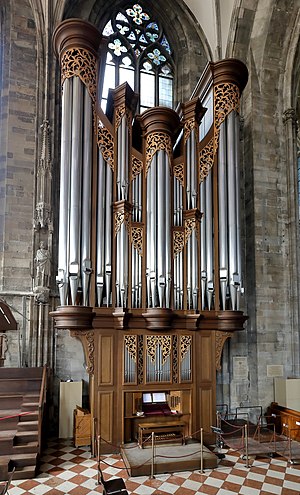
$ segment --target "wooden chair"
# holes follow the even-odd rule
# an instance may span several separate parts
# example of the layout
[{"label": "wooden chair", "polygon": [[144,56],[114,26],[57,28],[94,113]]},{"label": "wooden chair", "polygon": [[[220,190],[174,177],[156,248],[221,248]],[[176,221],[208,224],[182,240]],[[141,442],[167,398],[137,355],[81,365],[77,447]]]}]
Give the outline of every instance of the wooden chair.
[{"label": "wooden chair", "polygon": [[8,480],[2,484],[0,484],[0,495],[9,495],[8,491],[14,474],[15,468],[15,466],[9,474],[8,479]]},{"label": "wooden chair", "polygon": [[128,494],[124,480],[121,478],[116,478],[105,481],[103,475],[100,465],[98,466],[100,477],[100,481],[103,487],[103,495],[128,495]]}]

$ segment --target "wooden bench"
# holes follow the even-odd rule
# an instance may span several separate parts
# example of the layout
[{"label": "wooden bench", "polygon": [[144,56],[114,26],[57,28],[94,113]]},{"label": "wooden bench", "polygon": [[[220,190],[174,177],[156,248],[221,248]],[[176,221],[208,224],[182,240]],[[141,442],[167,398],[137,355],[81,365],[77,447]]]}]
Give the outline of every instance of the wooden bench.
[{"label": "wooden bench", "polygon": [[184,421],[167,421],[158,423],[154,422],[150,422],[142,423],[138,424],[138,444],[142,449],[144,445],[152,442],[150,436],[154,433],[155,440],[156,444],[158,442],[163,443],[176,442],[180,441],[182,445],[184,442],[184,433],[186,425]]}]

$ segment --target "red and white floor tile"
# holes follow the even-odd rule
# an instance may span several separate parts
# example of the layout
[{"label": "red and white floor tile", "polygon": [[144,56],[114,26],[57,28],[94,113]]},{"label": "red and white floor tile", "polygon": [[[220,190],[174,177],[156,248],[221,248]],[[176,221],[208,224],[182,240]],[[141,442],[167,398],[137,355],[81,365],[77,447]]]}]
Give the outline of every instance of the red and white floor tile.
[{"label": "red and white floor tile", "polygon": [[[101,465],[105,480],[114,477],[122,477],[125,481],[128,493],[132,495],[196,495],[200,494],[215,495],[300,495],[300,466],[289,464],[285,458],[260,458],[252,459],[249,468],[238,453],[229,450],[224,459],[220,460],[218,468],[213,470],[207,470],[203,473],[198,471],[156,475],[153,479],[146,476],[140,477],[129,477],[120,455],[103,456]],[[30,480],[17,480],[13,481],[9,491],[9,495],[98,495],[102,493],[102,487],[97,482],[97,464],[88,447],[75,448],[71,441],[51,441],[41,458],[39,472],[35,478]]]}]

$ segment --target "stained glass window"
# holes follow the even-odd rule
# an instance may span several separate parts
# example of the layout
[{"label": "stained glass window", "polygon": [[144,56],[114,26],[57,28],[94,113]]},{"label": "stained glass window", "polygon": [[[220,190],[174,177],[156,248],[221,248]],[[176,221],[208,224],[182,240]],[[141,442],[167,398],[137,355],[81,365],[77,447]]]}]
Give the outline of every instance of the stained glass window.
[{"label": "stained glass window", "polygon": [[140,94],[140,112],[153,106],[160,105],[173,107],[173,88],[174,66],[171,47],[160,24],[151,17],[151,13],[144,8],[142,2],[138,3],[124,3],[124,7],[117,10],[103,29],[103,35],[108,36],[108,47],[101,105],[105,111],[109,87],[113,88],[127,81],[134,91]]}]

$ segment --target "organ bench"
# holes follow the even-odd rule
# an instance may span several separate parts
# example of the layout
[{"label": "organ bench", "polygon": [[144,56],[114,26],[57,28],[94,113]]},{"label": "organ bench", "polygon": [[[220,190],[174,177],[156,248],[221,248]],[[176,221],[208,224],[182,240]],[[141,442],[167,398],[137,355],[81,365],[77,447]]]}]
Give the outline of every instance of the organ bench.
[{"label": "organ bench", "polygon": [[141,449],[146,444],[151,443],[151,438],[148,437],[154,432],[155,441],[163,443],[176,442],[180,441],[182,445],[184,442],[184,433],[186,425],[184,421],[167,421],[163,422],[150,422],[142,423],[138,424],[138,444]]}]

